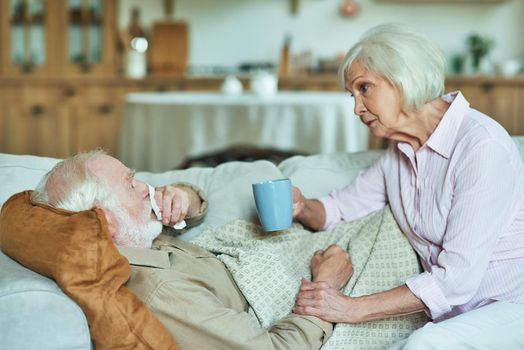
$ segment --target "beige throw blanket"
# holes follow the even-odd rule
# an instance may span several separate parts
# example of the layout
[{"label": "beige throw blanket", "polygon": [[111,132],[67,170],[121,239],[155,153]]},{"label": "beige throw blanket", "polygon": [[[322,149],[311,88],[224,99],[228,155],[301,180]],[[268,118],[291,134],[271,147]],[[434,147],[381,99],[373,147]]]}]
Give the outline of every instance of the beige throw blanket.
[{"label": "beige throw blanket", "polygon": [[[311,278],[310,268],[310,258],[316,250],[324,248],[331,244],[337,244],[348,250],[354,265],[354,274],[343,290],[346,295],[356,296],[378,292],[401,285],[407,277],[418,273],[420,269],[416,255],[404,235],[398,227],[388,207],[359,220],[339,225],[331,231],[312,233],[297,224],[287,230],[269,234],[262,232],[260,226],[244,221],[235,221],[216,229],[208,229],[191,242],[217,254],[231,272],[240,289],[250,304],[252,313],[263,327],[268,327],[275,321],[289,314],[294,304],[302,276]],[[358,324],[337,324],[331,337],[322,349],[382,349],[398,340],[407,337],[411,332],[425,323],[427,319],[423,313]]]}]

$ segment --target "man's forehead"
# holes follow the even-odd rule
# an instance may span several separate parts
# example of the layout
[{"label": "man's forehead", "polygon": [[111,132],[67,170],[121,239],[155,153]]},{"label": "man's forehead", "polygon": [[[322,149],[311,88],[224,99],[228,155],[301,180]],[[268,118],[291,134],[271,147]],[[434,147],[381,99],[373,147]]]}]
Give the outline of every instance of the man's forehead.
[{"label": "man's forehead", "polygon": [[91,172],[97,175],[104,176],[113,174],[113,175],[129,171],[129,169],[122,164],[119,160],[108,155],[103,154],[92,157],[88,160],[86,165]]}]

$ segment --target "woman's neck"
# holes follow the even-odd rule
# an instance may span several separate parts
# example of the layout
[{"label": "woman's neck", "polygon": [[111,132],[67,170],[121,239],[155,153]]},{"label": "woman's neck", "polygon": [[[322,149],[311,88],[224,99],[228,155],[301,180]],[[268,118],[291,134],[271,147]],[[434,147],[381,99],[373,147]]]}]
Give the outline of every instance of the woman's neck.
[{"label": "woman's neck", "polygon": [[410,144],[415,152],[423,145],[426,143],[435,130],[448,109],[450,104],[441,98],[439,97],[425,104],[419,109],[415,111],[405,113],[406,120],[409,120],[406,124],[408,126],[402,132],[397,134],[395,138],[399,141],[405,142]]}]

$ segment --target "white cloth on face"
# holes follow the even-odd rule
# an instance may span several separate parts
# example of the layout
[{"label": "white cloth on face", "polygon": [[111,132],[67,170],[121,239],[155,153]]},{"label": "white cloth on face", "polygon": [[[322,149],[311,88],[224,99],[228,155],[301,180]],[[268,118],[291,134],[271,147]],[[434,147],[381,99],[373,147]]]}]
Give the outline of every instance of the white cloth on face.
[{"label": "white cloth on face", "polygon": [[[149,192],[149,196],[151,204],[152,209],[156,216],[158,221],[162,220],[162,214],[158,205],[156,202],[154,195],[155,195],[155,188],[152,186],[148,184]],[[186,222],[182,218],[182,220],[176,223],[173,227],[173,228],[178,230],[182,229],[186,227]]]}]

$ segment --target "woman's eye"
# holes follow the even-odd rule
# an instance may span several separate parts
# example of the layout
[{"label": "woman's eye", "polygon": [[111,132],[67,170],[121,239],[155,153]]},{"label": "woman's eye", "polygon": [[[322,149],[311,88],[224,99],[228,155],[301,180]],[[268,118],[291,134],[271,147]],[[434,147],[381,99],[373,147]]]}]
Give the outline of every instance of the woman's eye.
[{"label": "woman's eye", "polygon": [[362,93],[366,93],[368,90],[368,84],[361,84],[359,87],[359,91]]}]

